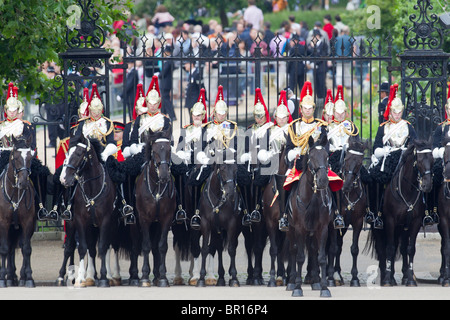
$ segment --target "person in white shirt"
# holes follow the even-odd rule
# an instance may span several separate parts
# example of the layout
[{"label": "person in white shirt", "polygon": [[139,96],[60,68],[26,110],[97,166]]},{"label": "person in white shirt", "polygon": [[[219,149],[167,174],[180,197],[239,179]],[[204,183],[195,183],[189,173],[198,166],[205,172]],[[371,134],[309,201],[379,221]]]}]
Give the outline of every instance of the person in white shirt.
[{"label": "person in white shirt", "polygon": [[247,24],[251,24],[255,29],[260,30],[261,30],[262,26],[263,26],[264,18],[262,10],[255,6],[255,0],[248,0],[248,8],[245,10],[243,18],[245,23]]}]

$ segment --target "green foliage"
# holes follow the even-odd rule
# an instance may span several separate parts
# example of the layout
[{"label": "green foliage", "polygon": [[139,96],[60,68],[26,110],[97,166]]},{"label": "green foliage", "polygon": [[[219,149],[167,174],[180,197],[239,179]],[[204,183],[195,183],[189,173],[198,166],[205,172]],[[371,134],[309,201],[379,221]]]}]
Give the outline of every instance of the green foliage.
[{"label": "green foliage", "polygon": [[[8,82],[12,81],[18,85],[20,94],[26,96],[28,100],[34,93],[39,95],[49,90],[51,83],[45,77],[41,77],[38,68],[44,61],[52,61],[59,62],[58,54],[67,50],[65,39],[66,31],[66,23],[70,16],[68,9],[71,5],[78,4],[75,0],[9,0],[0,2],[0,74],[3,90],[7,87]],[[94,7],[98,10],[102,20],[99,24],[107,26],[107,31],[111,30],[113,21],[127,18],[122,9],[132,10],[133,0],[114,0],[110,1],[100,0],[93,0]]]}]

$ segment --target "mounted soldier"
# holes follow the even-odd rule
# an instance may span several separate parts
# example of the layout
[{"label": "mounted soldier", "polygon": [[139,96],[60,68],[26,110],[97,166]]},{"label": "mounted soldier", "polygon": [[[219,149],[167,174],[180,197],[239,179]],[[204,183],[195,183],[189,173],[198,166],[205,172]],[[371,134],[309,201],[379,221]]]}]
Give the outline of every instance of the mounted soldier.
[{"label": "mounted soldier", "polygon": [[[286,91],[282,90],[280,93],[279,102],[274,114],[274,123],[270,128],[268,132],[268,143],[267,148],[262,148],[258,153],[258,160],[263,164],[270,162],[270,167],[273,169],[279,169],[284,167],[285,161],[285,157],[283,157],[286,145],[289,125],[293,120],[288,108],[287,103]],[[280,210],[280,215],[279,228],[285,231],[287,219],[285,208],[286,202],[286,192],[283,188],[283,185],[286,178],[285,172],[278,170],[274,173],[275,177],[277,190],[277,196],[279,200]],[[278,166],[273,166],[275,162]]]},{"label": "mounted soldier", "polygon": [[[302,117],[293,121],[289,126],[288,131],[288,136],[286,146],[286,156],[290,170],[284,184],[284,189],[289,191],[292,186],[291,184],[299,180],[302,172],[304,168],[302,168],[303,157],[309,150],[308,140],[311,136],[316,142],[323,130],[327,130],[328,123],[323,120],[314,117],[315,104],[314,102],[311,82],[306,81],[302,89],[300,102]],[[342,187],[343,181],[335,173],[329,170],[328,173],[331,191],[338,191]],[[280,225],[283,225],[283,230],[285,230],[288,223],[287,221],[280,221]]]},{"label": "mounted soldier", "polygon": [[448,89],[447,101],[445,105],[445,120],[438,125],[435,130],[433,136],[433,155],[435,162],[433,169],[433,178],[434,182],[433,188],[431,194],[429,198],[431,204],[429,208],[431,208],[431,216],[434,223],[439,223],[439,218],[437,210],[438,204],[438,191],[443,182],[443,178],[442,174],[444,165],[444,158],[443,158],[445,146],[441,143],[446,137],[450,136],[449,127],[450,129],[450,121],[449,117],[450,111],[450,83]]},{"label": "mounted soldier", "polygon": [[411,141],[417,138],[416,132],[410,123],[402,118],[402,114],[404,110],[404,106],[398,94],[398,84],[394,84],[390,88],[389,100],[384,115],[385,122],[382,123],[378,129],[373,147],[372,163],[369,169],[369,172],[375,184],[371,184],[377,189],[370,191],[371,200],[370,203],[372,212],[377,212],[377,216],[374,221],[374,228],[383,229],[383,222],[381,218],[382,199],[384,193],[385,185],[389,183],[398,164],[403,151]]},{"label": "mounted soldier", "polygon": [[[333,116],[328,128],[328,138],[330,145],[330,151],[329,164],[333,172],[340,172],[342,167],[343,161],[350,136],[358,136],[359,131],[355,124],[350,120],[348,120],[348,107],[344,100],[343,86],[338,84],[336,97],[333,106]],[[338,229],[345,227],[344,220],[339,211],[337,211],[335,220],[334,221],[334,227]],[[337,204],[337,208],[340,208],[340,195],[337,191],[335,194]],[[328,104],[325,106],[326,110],[329,106]]]},{"label": "mounted soldier", "polygon": [[224,99],[223,90],[223,86],[219,85],[217,95],[212,114],[211,121],[203,125],[202,130],[202,151],[199,151],[195,157],[197,163],[201,164],[201,165],[195,179],[202,183],[209,177],[211,167],[209,165],[216,163],[236,162],[237,158],[237,149],[238,127],[236,123],[227,119],[228,111],[228,107]]},{"label": "mounted soldier", "polygon": [[[263,98],[260,88],[256,88],[255,93],[254,110],[253,112],[255,123],[249,126],[246,131],[244,152],[240,158],[241,163],[247,164],[246,166],[251,178],[251,184],[241,187],[243,196],[245,208],[252,208],[254,209],[250,215],[245,209],[245,213],[243,219],[243,225],[249,225],[253,222],[257,223],[261,221],[261,214],[259,210],[261,207],[261,200],[262,188],[265,187],[270,176],[262,172],[262,164],[257,161],[258,152],[262,149],[267,149],[268,145],[268,130],[274,125],[270,120],[269,112]],[[250,201],[254,201],[254,205],[250,205]]]},{"label": "mounted soldier", "polygon": [[21,119],[24,109],[22,102],[18,99],[18,88],[13,83],[9,83],[8,88],[6,103],[4,107],[4,114],[5,120],[0,122],[0,155],[1,153],[0,171],[3,170],[9,161],[9,154],[13,147],[13,136],[16,140],[21,137],[32,137],[31,148],[34,151],[35,157],[33,157],[30,176],[36,189],[36,201],[38,208],[38,218],[41,220],[57,220],[57,215],[50,215],[43,204],[47,189],[47,177],[51,175],[49,169],[45,166],[37,159],[36,144],[36,134],[32,125],[27,121]]},{"label": "mounted soldier", "polygon": [[[194,214],[191,219],[190,224],[193,229],[198,230],[200,227],[200,218],[198,206],[202,183],[195,179],[198,173],[196,169],[195,156],[202,146],[202,126],[207,123],[207,114],[205,89],[202,87],[197,101],[191,109],[192,123],[184,126],[180,134],[176,150],[176,155],[183,163],[187,165],[188,170],[186,174],[187,185],[192,187],[193,205]],[[186,194],[182,178],[181,176],[176,178],[176,185],[181,199],[181,205],[184,206]],[[177,222],[184,217],[181,216],[176,216]]]},{"label": "mounted soldier", "polygon": [[161,113],[161,98],[158,80],[158,76],[154,75],[147,92],[145,99],[145,104],[148,109],[147,112],[137,116],[132,130],[130,141],[130,154],[133,155],[141,152],[146,141],[143,141],[143,138],[148,131],[155,133],[161,131],[165,131],[171,129],[171,121],[167,116]]}]

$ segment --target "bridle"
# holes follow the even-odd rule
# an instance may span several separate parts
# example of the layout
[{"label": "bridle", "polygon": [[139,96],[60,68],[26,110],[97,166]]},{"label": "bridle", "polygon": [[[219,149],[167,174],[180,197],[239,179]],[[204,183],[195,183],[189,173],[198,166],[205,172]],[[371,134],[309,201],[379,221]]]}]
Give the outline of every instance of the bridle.
[{"label": "bridle", "polygon": [[[327,166],[323,165],[316,167],[317,168],[312,167],[310,160],[310,157],[308,157],[307,165],[309,169],[313,176],[313,190],[315,194],[318,190],[322,190],[327,188],[327,187],[320,189],[317,186],[317,177],[319,170],[323,170],[327,171],[328,170]],[[314,149],[320,150],[324,149],[322,146],[316,146],[311,149]]]},{"label": "bridle", "polygon": [[[344,182],[348,175],[352,176],[353,183],[352,181],[353,187],[349,192],[345,193],[344,194],[345,198],[348,204],[347,203],[347,208],[349,211],[353,210],[356,205],[362,198],[364,194],[364,190],[361,183],[360,175],[358,174],[361,168],[361,165],[358,170],[352,171],[354,170],[350,170],[346,171],[345,168],[345,163],[346,159],[344,159],[344,167],[343,165],[344,170],[342,173],[344,178]],[[350,197],[350,192],[356,188],[358,188],[358,186],[360,191],[356,200],[351,202]],[[354,155],[363,157],[364,156],[364,152],[357,151],[355,150],[349,149],[347,152]]]},{"label": "bridle", "polygon": [[[220,167],[218,167],[215,173],[215,174],[218,178],[220,185],[220,192],[221,196],[218,203],[214,205],[210,195],[210,188],[209,188],[212,178],[214,174],[214,170],[211,176],[211,178],[208,182],[208,188],[207,197],[211,207],[212,207],[214,212],[218,213],[220,209],[226,202],[226,193],[225,186],[230,183],[236,184],[237,177],[236,174],[231,178],[224,181],[221,174]],[[234,163],[234,160],[226,160],[226,164],[230,164]]]},{"label": "bridle", "polygon": [[[160,174],[159,167],[162,165],[168,165],[169,175],[170,177],[171,164],[171,160],[162,160],[158,162],[155,161],[154,153],[154,149],[153,147],[155,143],[170,143],[170,140],[166,138],[160,138],[152,142],[151,158],[156,170],[157,177],[156,181],[152,179],[150,173],[150,165],[147,164],[146,173],[146,178],[147,186],[148,190],[157,203],[168,189],[171,179],[169,178],[167,182],[163,184],[162,180],[160,178]],[[150,182],[152,182],[158,186],[153,191]],[[172,193],[175,191],[172,189]],[[156,189],[156,193],[154,192]]]}]

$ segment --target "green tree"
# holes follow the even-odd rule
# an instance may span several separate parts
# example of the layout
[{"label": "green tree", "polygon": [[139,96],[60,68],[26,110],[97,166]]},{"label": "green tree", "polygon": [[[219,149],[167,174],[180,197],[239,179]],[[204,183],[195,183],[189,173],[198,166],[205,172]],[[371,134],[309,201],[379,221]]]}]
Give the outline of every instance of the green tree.
[{"label": "green tree", "polygon": [[[71,17],[72,12],[68,12],[69,7],[78,3],[74,0],[0,0],[0,76],[2,80],[2,89],[6,89],[8,82],[12,81],[19,86],[20,93],[28,98],[35,93],[39,95],[47,91],[50,85],[49,81],[41,75],[38,69],[41,64],[46,61],[52,61],[59,62],[58,54],[67,50],[65,38],[66,34],[66,26]],[[101,21],[99,24],[106,28],[106,31],[111,31],[113,22],[120,19],[127,20],[125,9],[131,11],[133,7],[133,0],[91,0],[92,4],[99,13]]]}]

